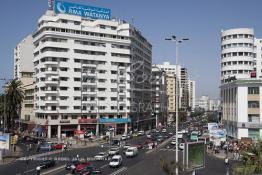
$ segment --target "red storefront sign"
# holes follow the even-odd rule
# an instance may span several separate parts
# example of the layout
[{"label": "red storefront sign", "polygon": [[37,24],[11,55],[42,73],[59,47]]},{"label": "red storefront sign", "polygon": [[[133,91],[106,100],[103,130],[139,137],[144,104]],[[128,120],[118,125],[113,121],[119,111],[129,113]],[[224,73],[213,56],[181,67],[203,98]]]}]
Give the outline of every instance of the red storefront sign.
[{"label": "red storefront sign", "polygon": [[99,121],[96,119],[80,119],[79,118],[78,123],[96,123]]}]

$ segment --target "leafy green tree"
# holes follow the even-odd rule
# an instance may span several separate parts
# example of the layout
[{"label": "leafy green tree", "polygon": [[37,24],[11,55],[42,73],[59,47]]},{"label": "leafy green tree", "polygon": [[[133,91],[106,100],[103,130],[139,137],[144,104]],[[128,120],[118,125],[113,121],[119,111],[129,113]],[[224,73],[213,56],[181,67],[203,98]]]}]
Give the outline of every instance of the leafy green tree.
[{"label": "leafy green tree", "polygon": [[24,92],[22,87],[22,83],[20,80],[14,79],[9,82],[5,89],[6,101],[6,123],[8,128],[12,130],[14,129],[15,123],[15,119],[18,119],[21,108],[22,103],[24,98]]}]

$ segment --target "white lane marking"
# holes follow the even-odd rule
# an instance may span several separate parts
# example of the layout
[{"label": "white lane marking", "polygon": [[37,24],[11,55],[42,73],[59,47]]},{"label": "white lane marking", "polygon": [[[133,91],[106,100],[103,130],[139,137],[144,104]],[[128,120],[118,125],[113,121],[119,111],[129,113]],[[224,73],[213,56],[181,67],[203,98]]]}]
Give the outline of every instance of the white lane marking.
[{"label": "white lane marking", "polygon": [[28,170],[22,173],[24,174],[34,171],[36,169],[30,169],[32,170]]},{"label": "white lane marking", "polygon": [[114,172],[109,175],[116,175],[127,170],[127,167],[123,167]]},{"label": "white lane marking", "polygon": [[28,156],[23,157],[16,159],[19,160],[23,160],[36,158],[40,157],[54,154],[59,153],[64,151],[61,150],[57,150],[55,151],[47,152],[39,154]]},{"label": "white lane marking", "polygon": [[102,166],[101,165],[100,169],[104,168],[108,166],[108,164],[106,164]]}]

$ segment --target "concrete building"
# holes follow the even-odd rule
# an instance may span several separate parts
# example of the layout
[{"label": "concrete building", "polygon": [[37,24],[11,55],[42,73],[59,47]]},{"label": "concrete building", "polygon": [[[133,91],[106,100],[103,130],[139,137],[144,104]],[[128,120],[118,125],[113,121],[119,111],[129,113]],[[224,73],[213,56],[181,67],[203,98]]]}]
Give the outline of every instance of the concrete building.
[{"label": "concrete building", "polygon": [[202,96],[196,100],[196,108],[201,108],[205,110],[205,111],[209,111],[210,107],[210,97],[208,96]]},{"label": "concrete building", "polygon": [[124,21],[114,19],[109,20],[86,18],[79,16],[60,13],[56,14],[52,11],[48,10],[38,21],[38,30],[33,34],[34,52],[34,63],[36,82],[35,104],[36,122],[44,127],[47,133],[48,137],[54,136],[61,137],[61,134],[68,136],[73,135],[75,130],[87,130],[97,134],[103,133],[107,128],[111,127],[115,128],[115,132],[119,134],[126,132],[130,129],[146,129],[155,125],[154,119],[151,115],[151,108],[146,107],[151,104],[151,84],[148,79],[143,81],[143,77],[150,77],[151,71],[151,54],[152,46],[136,28]]},{"label": "concrete building", "polygon": [[197,82],[190,80],[189,81],[188,85],[189,87],[188,86],[189,92],[189,108],[190,106],[191,110],[194,110],[195,108],[195,103],[196,99],[195,94],[195,89],[196,85],[195,83]]},{"label": "concrete building", "polygon": [[153,67],[152,65],[152,76],[151,80],[152,84],[152,98],[151,96],[152,101],[152,105],[153,109],[152,114],[156,119],[156,126],[160,126],[165,124],[167,123],[168,115],[167,103],[168,99],[167,92],[166,93],[167,87],[167,80],[166,73],[154,65]]},{"label": "concrete building", "polygon": [[231,29],[224,31],[222,31],[221,36],[221,84],[226,83],[224,82],[230,81],[230,78],[241,79],[245,78],[249,78],[251,73],[254,69],[254,31],[253,29],[245,28],[240,28],[236,29]]},{"label": "concrete building", "polygon": [[241,79],[243,80],[237,80],[221,86],[222,112],[222,118],[228,135],[235,138],[240,139],[243,137],[249,137],[255,140],[259,140],[262,136],[262,127],[261,116],[262,110],[261,106],[262,102],[262,94],[261,96],[262,88],[262,81],[255,79],[245,79],[247,80]]},{"label": "concrete building", "polygon": [[25,94],[24,101],[23,100],[20,116],[21,122],[27,124],[33,124],[35,120],[35,115],[33,110],[34,108],[34,79],[33,75],[34,73],[33,58],[34,60],[33,51],[34,47],[33,46],[33,39],[31,35],[29,35],[25,38],[18,44],[17,45],[14,50],[14,79],[19,79],[23,83],[22,87],[24,90]]},{"label": "concrete building", "polygon": [[260,118],[261,110],[261,85],[262,81],[261,70],[261,64],[262,60],[261,58],[262,40],[255,38],[254,30],[250,28],[239,28],[235,29],[231,29],[221,32],[221,84],[220,89],[222,113],[222,120],[227,130],[229,136],[239,139],[242,137],[250,137],[256,140],[261,137],[261,122]]},{"label": "concrete building", "polygon": [[181,68],[181,78],[180,76],[181,85],[180,83],[182,91],[181,96],[181,104],[180,108],[184,109],[185,111],[189,106],[189,85],[188,72],[186,68]]}]

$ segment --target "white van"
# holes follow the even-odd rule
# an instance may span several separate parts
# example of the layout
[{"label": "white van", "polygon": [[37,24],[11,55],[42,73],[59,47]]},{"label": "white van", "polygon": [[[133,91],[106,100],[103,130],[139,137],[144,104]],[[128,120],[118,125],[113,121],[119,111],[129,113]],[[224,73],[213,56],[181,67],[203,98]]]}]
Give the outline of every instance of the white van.
[{"label": "white van", "polygon": [[129,147],[126,151],[125,153],[126,157],[133,157],[137,155],[138,154],[138,150],[137,147]]},{"label": "white van", "polygon": [[113,156],[109,163],[109,167],[117,167],[121,166],[122,162],[122,156],[120,155],[116,155],[114,156]]}]

